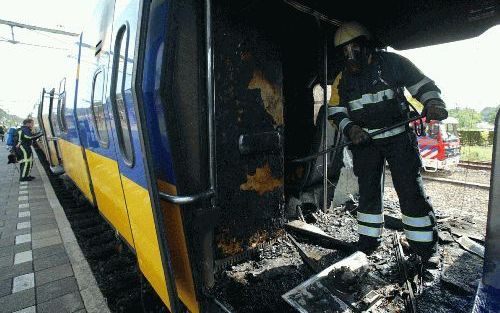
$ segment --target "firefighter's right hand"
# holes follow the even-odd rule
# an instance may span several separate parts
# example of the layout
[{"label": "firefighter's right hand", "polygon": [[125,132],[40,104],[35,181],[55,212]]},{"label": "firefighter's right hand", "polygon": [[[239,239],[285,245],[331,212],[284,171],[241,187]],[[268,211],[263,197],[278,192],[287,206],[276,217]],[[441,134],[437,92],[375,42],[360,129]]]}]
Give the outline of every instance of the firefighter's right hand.
[{"label": "firefighter's right hand", "polygon": [[349,138],[355,146],[356,145],[365,144],[369,142],[370,142],[371,138],[367,132],[363,130],[360,126],[356,125],[354,125],[349,129],[348,134]]}]

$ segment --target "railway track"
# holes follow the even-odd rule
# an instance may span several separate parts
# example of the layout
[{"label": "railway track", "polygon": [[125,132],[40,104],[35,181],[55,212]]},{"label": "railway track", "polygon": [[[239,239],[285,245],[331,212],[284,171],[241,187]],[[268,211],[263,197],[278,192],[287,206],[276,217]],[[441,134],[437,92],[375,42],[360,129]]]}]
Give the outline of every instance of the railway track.
[{"label": "railway track", "polygon": [[428,176],[424,174],[422,177],[425,180],[430,181],[434,181],[438,182],[451,184],[456,185],[469,187],[474,188],[486,189],[490,189],[490,185],[489,184],[485,184],[473,182],[469,182],[465,181],[451,179],[436,177]]},{"label": "railway track", "polygon": [[463,161],[458,164],[459,168],[460,167],[472,169],[482,170],[486,170],[490,171],[492,166],[491,163],[483,162],[465,161]]}]

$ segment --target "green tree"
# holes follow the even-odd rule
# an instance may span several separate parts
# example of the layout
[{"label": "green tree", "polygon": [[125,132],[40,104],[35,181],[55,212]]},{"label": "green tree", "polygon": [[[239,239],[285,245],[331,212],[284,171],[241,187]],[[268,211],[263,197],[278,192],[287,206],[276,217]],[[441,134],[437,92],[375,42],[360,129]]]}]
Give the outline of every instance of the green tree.
[{"label": "green tree", "polygon": [[493,124],[495,123],[495,119],[500,106],[496,108],[495,109],[490,111],[487,117],[486,121],[491,124]]},{"label": "green tree", "polygon": [[484,108],[483,108],[480,112],[482,119],[482,120],[487,122],[488,120],[488,116],[490,115],[491,111],[495,110],[495,108],[493,107],[486,107]]},{"label": "green tree", "polygon": [[481,122],[482,118],[481,119],[481,114],[473,109],[465,108],[466,109],[457,108],[449,110],[449,116],[457,118],[459,122],[459,129],[466,130],[475,129],[477,123]]}]

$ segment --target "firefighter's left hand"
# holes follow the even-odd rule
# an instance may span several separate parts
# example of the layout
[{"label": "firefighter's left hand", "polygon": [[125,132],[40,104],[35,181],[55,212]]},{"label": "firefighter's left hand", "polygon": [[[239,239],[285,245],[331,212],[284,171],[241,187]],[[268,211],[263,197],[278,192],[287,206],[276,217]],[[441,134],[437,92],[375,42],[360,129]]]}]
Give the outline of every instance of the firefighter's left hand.
[{"label": "firefighter's left hand", "polygon": [[425,106],[423,112],[422,116],[423,115],[425,116],[427,120],[436,120],[441,121],[447,118],[448,117],[448,113],[443,102],[431,99]]}]

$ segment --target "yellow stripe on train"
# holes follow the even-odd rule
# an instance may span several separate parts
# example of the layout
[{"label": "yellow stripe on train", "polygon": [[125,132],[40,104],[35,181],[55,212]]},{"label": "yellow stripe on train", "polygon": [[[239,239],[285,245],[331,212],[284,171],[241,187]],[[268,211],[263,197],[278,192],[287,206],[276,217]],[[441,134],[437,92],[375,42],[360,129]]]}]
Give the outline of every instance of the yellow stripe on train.
[{"label": "yellow stripe on train", "polygon": [[120,175],[117,161],[107,158],[88,149],[85,149],[95,196],[99,210],[102,214],[113,226],[133,249],[135,249],[134,242],[130,226],[127,209],[123,193]]},{"label": "yellow stripe on train", "polygon": [[88,175],[86,162],[83,155],[84,151],[82,147],[60,138],[58,140],[60,150],[62,157],[64,169],[66,173],[73,181],[88,200],[91,204],[95,205],[93,196],[92,192],[90,188],[90,180]]}]

